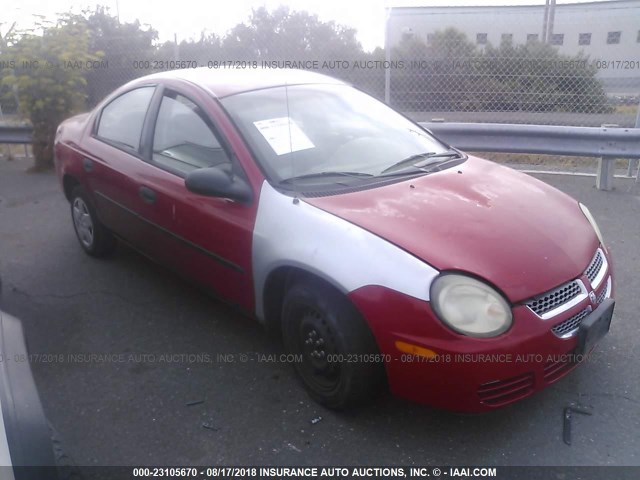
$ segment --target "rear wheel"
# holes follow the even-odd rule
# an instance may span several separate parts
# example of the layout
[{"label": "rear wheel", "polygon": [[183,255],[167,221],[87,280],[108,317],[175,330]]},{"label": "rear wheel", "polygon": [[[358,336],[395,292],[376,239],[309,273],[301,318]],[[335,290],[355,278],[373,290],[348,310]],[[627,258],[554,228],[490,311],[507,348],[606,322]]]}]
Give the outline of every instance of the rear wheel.
[{"label": "rear wheel", "polygon": [[103,257],[113,252],[116,246],[116,239],[101,223],[97,217],[95,209],[85,191],[81,186],[76,186],[71,195],[71,211],[74,228],[79,242],[81,246],[89,255],[97,257]]},{"label": "rear wheel", "polygon": [[384,379],[384,364],[375,356],[379,353],[374,337],[363,318],[347,298],[331,287],[319,281],[303,280],[293,284],[286,293],[284,300],[282,324],[284,345],[289,352],[301,356],[303,361],[296,361],[294,365],[307,390],[316,401],[330,408],[341,409],[364,403],[376,396]]}]

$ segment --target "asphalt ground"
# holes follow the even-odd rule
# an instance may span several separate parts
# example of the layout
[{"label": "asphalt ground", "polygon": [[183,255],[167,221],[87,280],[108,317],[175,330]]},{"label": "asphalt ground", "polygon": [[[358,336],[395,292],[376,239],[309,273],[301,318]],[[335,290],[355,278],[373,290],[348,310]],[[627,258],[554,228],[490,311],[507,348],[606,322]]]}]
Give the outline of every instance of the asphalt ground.
[{"label": "asphalt ground", "polygon": [[[68,205],[52,173],[26,174],[27,160],[0,163],[0,272],[3,282],[2,309],[23,320],[31,356],[31,364],[46,413],[64,441],[65,448],[78,465],[439,465],[640,465],[640,332],[638,314],[640,307],[640,189],[630,181],[617,179],[614,192],[596,191],[593,178],[545,175],[539,177],[588,205],[596,217],[613,254],[616,273],[617,305],[611,331],[596,348],[591,360],[548,389],[507,408],[480,415],[463,415],[445,412],[384,396],[370,406],[346,413],[331,412],[311,401],[300,385],[290,364],[277,360],[282,348],[254,322],[124,246],[109,260],[96,260],[83,253],[74,236]],[[592,407],[593,416],[573,415],[573,445],[562,443],[563,408],[572,402]]]}]

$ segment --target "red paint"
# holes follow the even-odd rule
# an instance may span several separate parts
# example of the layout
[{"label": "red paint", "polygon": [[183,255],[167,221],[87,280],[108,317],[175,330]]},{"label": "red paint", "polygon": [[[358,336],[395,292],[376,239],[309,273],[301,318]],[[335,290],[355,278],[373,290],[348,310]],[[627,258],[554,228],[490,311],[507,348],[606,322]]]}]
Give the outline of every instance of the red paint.
[{"label": "red paint", "polygon": [[317,84],[342,84],[343,82],[327,76],[303,70],[279,69],[262,69],[250,71],[243,69],[223,68],[217,69],[200,68],[196,69],[186,69],[169,72],[164,72],[147,77],[152,80],[157,78],[164,80],[174,78],[185,79],[206,89],[212,94],[219,98],[246,91],[284,85]]},{"label": "red paint", "polygon": [[[251,266],[251,244],[256,215],[259,189],[264,179],[241,138],[214,98],[198,85],[161,75],[143,78],[119,89],[108,97],[90,113],[63,122],[56,144],[56,168],[60,179],[69,174],[79,181],[91,195],[101,221],[110,229],[140,250],[247,311],[253,312],[255,299]],[[161,169],[137,157],[104,142],[91,135],[94,122],[102,107],[126,91],[139,86],[161,84],[188,97],[205,111],[227,141],[239,163],[245,172],[254,193],[254,200],[248,204],[194,194],[186,189],[183,178]],[[156,202],[151,205],[144,202],[139,193],[140,187],[148,187],[156,193]],[[93,170],[87,173],[82,166],[83,157],[93,161]]]},{"label": "red paint", "polygon": [[582,274],[592,258],[598,244],[596,235],[574,199],[535,178],[478,158],[470,157],[465,163],[450,169],[383,187],[335,196],[306,199],[310,203],[362,227],[399,246],[440,270],[454,269],[469,272],[487,280],[499,288],[514,303],[549,290]]},{"label": "red paint", "polygon": [[[528,396],[546,387],[571,371],[576,365],[568,365],[557,374],[549,379],[544,378],[545,369],[551,361],[564,359],[577,345],[577,338],[560,339],[551,332],[551,328],[583,309],[585,305],[578,306],[549,321],[544,321],[536,317],[527,307],[519,306],[513,309],[513,326],[499,337],[484,339],[472,338],[453,332],[437,319],[428,303],[380,286],[367,286],[350,293],[349,297],[366,318],[376,338],[380,352],[394,359],[386,364],[389,385],[393,394],[417,402],[454,411],[477,412],[491,410]],[[508,379],[529,373],[533,375],[532,387],[525,395],[494,405],[483,404],[478,394],[478,388],[484,384]],[[395,340],[399,340],[431,349],[440,355],[435,362],[417,358],[412,361],[395,347]],[[485,361],[488,355],[502,355],[494,358],[501,361]],[[459,355],[475,355],[466,358]]]}]

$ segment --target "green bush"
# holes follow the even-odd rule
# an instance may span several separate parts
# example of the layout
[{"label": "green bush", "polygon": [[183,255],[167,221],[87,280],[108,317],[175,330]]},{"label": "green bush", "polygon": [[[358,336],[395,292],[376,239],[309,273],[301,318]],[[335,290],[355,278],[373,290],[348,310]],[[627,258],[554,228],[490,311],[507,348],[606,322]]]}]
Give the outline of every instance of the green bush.
[{"label": "green bush", "polygon": [[416,38],[405,38],[392,52],[392,59],[404,60],[404,68],[393,72],[391,78],[392,103],[403,110],[424,111],[506,111],[607,113],[612,111],[601,83],[596,77],[596,69],[581,55],[571,56],[559,54],[555,48],[539,42],[531,42],[515,46],[509,41],[502,42],[498,48],[488,44],[484,51],[468,40],[464,34],[452,28],[434,33],[428,45]]},{"label": "green bush", "polygon": [[28,32],[18,33],[12,40],[7,51],[8,58],[15,62],[15,69],[2,79],[3,86],[17,92],[20,111],[30,120],[34,130],[33,137],[33,151],[36,169],[50,168],[53,164],[53,142],[57,126],[60,122],[74,113],[84,109],[86,80],[81,66],[87,61],[98,59],[95,55],[88,54],[88,35],[85,23],[77,16],[67,15],[62,17],[53,25],[41,25],[44,34],[38,35]]}]

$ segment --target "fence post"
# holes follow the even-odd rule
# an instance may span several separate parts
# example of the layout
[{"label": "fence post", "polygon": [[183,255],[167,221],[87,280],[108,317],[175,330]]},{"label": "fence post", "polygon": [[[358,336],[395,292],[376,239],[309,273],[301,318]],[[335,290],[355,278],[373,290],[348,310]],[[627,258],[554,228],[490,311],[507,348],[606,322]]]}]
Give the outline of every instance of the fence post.
[{"label": "fence post", "polygon": [[[638,164],[639,160],[637,158],[633,159],[630,159],[628,164],[627,177],[633,177],[635,169],[636,184],[640,179],[640,168]],[[635,123],[635,128],[640,128],[640,101],[638,105],[637,115]]]},{"label": "fence post", "polygon": [[391,59],[390,51],[389,30],[389,26],[391,14],[392,7],[388,7],[386,12],[385,25],[385,38],[384,43],[386,67],[385,70],[384,98],[387,105],[390,105],[390,57]]},{"label": "fence post", "polygon": [[[598,168],[596,182],[596,188],[599,190],[603,190],[608,191],[613,189],[613,179],[615,168],[615,158],[600,157],[598,160]],[[606,128],[614,128],[619,126],[615,124],[602,124],[602,128],[606,130]]]}]

